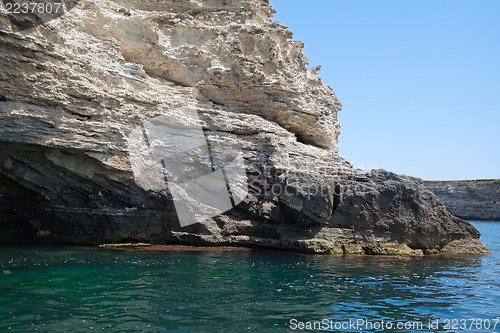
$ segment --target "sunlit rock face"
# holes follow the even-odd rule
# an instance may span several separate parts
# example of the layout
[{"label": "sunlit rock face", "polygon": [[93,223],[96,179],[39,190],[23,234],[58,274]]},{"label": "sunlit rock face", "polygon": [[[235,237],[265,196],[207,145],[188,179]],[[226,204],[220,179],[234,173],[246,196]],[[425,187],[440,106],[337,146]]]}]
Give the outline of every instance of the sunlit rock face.
[{"label": "sunlit rock face", "polygon": [[[158,243],[219,244],[258,246],[316,253],[421,254],[444,252],[486,253],[475,227],[449,214],[434,194],[425,189],[421,180],[380,170],[366,171],[355,169],[338,154],[336,145],[340,127],[336,115],[342,106],[330,87],[325,84],[317,73],[308,71],[302,43],[294,40],[285,26],[270,19],[274,11],[266,0],[197,1],[81,0],[63,15],[30,29],[17,32],[4,12],[0,17],[0,225],[5,239],[33,238],[88,243],[137,241]],[[207,161],[204,149],[195,149],[183,157],[193,162],[178,172],[182,175],[192,174],[194,168],[213,168],[215,161],[234,161],[235,146],[244,164],[244,174],[233,178],[235,183],[245,181],[249,194],[227,211],[182,228],[167,179],[137,177],[133,169],[142,170],[134,161],[130,136],[148,130],[146,124],[183,108],[194,109],[212,156]],[[192,199],[186,191],[186,201]]]},{"label": "sunlit rock face", "polygon": [[452,214],[466,220],[475,220],[500,221],[500,179],[483,179],[479,180],[445,181],[425,181],[423,185],[438,196]]}]

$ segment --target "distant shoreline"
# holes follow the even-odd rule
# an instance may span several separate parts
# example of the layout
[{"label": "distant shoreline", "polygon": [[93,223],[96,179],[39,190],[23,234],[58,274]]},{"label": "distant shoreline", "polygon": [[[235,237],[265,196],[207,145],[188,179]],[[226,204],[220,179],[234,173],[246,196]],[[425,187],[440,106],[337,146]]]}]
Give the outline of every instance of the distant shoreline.
[{"label": "distant shoreline", "polygon": [[477,180],[462,180],[440,181],[424,181],[424,185],[438,196],[441,201],[453,215],[466,220],[500,221],[500,179],[479,179]]}]

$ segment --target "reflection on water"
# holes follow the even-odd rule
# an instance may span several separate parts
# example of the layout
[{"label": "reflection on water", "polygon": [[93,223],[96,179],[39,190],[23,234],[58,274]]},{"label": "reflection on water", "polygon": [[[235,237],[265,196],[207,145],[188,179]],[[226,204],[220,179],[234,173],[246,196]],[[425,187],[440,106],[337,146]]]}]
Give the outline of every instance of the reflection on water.
[{"label": "reflection on water", "polygon": [[500,244],[496,238],[500,233],[500,223],[474,222],[484,235],[483,242],[494,252],[490,256],[453,258],[352,257],[315,256],[261,251],[128,253],[102,250],[67,248],[0,248],[0,330],[19,332],[41,331],[46,332],[62,331],[73,332],[95,330],[105,331],[186,332],[237,332],[246,331],[269,332],[290,331],[290,320],[294,318],[298,321],[320,321],[326,318],[336,321],[345,321],[350,319],[427,321],[448,318],[470,318],[493,319],[500,315]]}]

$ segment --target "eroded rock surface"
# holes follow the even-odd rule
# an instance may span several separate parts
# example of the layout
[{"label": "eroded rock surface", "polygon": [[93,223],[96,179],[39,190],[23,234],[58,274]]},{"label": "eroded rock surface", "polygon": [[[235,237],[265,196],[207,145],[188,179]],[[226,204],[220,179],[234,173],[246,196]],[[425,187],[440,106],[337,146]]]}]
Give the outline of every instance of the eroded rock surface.
[{"label": "eroded rock surface", "polygon": [[447,181],[425,181],[425,186],[430,190],[437,195],[451,213],[463,219],[472,220],[500,221],[500,180],[496,179],[485,179],[483,180],[469,180]]},{"label": "eroded rock surface", "polygon": [[[5,16],[0,16],[0,200],[2,230],[6,234],[21,230],[31,227],[27,235],[58,240],[89,243],[133,241],[214,245],[249,245],[317,253],[420,254],[438,252],[483,253],[488,252],[479,241],[479,232],[471,225],[451,215],[419,179],[398,175],[382,170],[363,171],[355,169],[338,154],[336,145],[340,127],[336,117],[342,105],[318,74],[308,71],[302,43],[291,39],[292,35],[283,24],[272,21],[273,8],[265,0],[191,1],[82,0],[67,14],[30,30],[13,33]],[[155,117],[184,106],[197,109],[208,142],[218,142],[241,147],[251,194],[236,208],[202,223],[180,227],[169,191],[149,191],[135,182],[131,168],[127,140],[134,128]]]}]

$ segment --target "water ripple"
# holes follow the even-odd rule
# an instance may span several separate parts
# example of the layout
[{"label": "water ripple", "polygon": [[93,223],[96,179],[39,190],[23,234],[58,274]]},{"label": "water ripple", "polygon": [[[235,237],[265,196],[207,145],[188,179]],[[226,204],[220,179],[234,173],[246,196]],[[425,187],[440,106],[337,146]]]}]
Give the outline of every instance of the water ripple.
[{"label": "water ripple", "polygon": [[95,331],[124,332],[289,332],[289,320],[309,321],[362,319],[375,320],[418,320],[424,322],[440,318],[470,318],[495,319],[500,313],[500,244],[494,237],[500,230],[500,224],[476,223],[486,238],[483,240],[492,251],[493,255],[476,258],[450,258],[438,257],[422,258],[309,256],[259,251],[229,252],[188,252],[129,253],[79,248],[3,248],[0,254],[0,331],[23,332],[82,332]]}]

